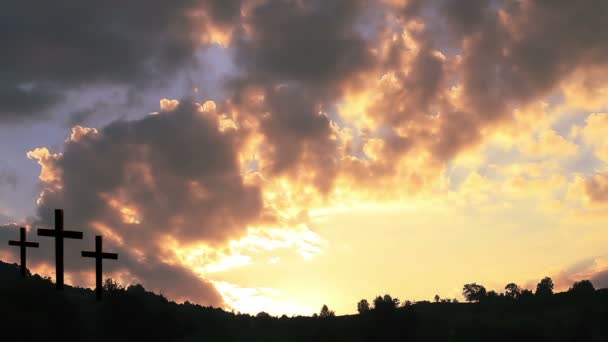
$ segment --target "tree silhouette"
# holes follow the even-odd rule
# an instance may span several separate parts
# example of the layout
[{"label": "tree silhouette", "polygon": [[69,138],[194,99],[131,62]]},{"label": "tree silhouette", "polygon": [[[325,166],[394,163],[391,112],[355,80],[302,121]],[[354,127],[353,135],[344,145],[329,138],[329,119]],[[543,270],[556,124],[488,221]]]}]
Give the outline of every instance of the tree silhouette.
[{"label": "tree silhouette", "polygon": [[435,303],[439,303],[441,299],[440,296],[436,294],[434,297],[434,299]]},{"label": "tree silhouette", "polygon": [[541,297],[545,297],[550,296],[553,294],[554,284],[551,278],[549,277],[544,277],[537,285],[535,295]]},{"label": "tree silhouette", "polygon": [[393,311],[398,307],[400,302],[398,298],[392,298],[389,294],[385,294],[382,298],[382,296],[377,296],[374,300],[374,309],[379,311],[386,312]]},{"label": "tree silhouette", "polygon": [[583,280],[579,281],[576,281],[569,290],[568,292],[574,293],[579,295],[583,295],[592,294],[595,290],[594,286],[593,285],[590,280]]},{"label": "tree silhouette", "polygon": [[363,299],[357,303],[357,309],[359,313],[360,314],[364,314],[370,311],[370,306],[369,302],[365,299]]},{"label": "tree silhouette", "polygon": [[481,285],[475,283],[471,283],[469,284],[465,284],[463,288],[463,295],[467,301],[472,302],[477,302],[481,300],[486,297],[487,293],[485,287]]},{"label": "tree silhouette", "polygon": [[329,310],[328,306],[324,304],[319,314],[319,317],[325,318],[328,317],[333,317],[335,316],[335,312],[333,310]]},{"label": "tree silhouette", "polygon": [[505,296],[509,298],[516,299],[520,296],[522,291],[520,287],[516,284],[514,283],[510,283],[505,286]]},{"label": "tree silhouette", "polygon": [[125,287],[121,285],[112,279],[111,278],[107,278],[104,282],[102,288],[103,286],[103,290],[109,293],[111,293],[125,290]]}]

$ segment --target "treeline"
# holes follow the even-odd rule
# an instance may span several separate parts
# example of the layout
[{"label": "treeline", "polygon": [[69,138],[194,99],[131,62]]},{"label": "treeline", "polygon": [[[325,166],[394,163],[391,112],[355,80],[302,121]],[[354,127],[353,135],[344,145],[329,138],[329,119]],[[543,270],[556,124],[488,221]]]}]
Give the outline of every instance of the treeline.
[{"label": "treeline", "polygon": [[[554,294],[554,285],[553,280],[549,277],[545,277],[537,284],[535,292],[521,287],[515,283],[510,283],[506,285],[503,292],[499,293],[493,290],[487,291],[484,286],[476,283],[464,284],[462,292],[463,297],[468,302],[509,301],[520,300],[529,301],[535,298],[546,299]],[[407,307],[417,303],[431,303],[428,301],[423,301],[415,302],[408,300],[401,301],[398,297],[393,298],[389,293],[383,296],[379,295],[371,303],[366,299],[360,300],[357,304],[357,312],[360,314],[366,314],[375,311],[382,312],[395,310],[400,307]],[[590,280],[582,280],[574,282],[567,292],[572,295],[579,297],[594,295],[595,289]],[[459,303],[458,298],[442,298],[438,295],[434,295],[434,303]],[[319,314],[313,316],[326,317],[335,316],[334,311],[330,309],[324,304]]]},{"label": "treeline", "polygon": [[533,293],[509,284],[503,293],[494,293],[477,284],[468,284],[463,287],[463,296],[472,303],[461,303],[439,298],[435,303],[428,301],[413,302],[400,300],[389,295],[379,296],[370,301],[362,300],[357,303],[358,315],[337,316],[326,304],[315,317],[274,317],[266,313],[254,315],[227,312],[223,310],[189,303],[177,304],[138,285],[124,287],[111,280],[104,281],[104,300],[97,303],[93,290],[67,286],[64,292],[56,291],[50,279],[35,275],[21,278],[18,266],[0,263],[0,325],[3,329],[1,340],[38,341],[44,340],[77,341],[260,341],[268,342],[301,341],[490,341],[608,341],[608,290],[596,290],[586,281],[576,283],[568,292],[553,293],[552,283],[544,279]]}]

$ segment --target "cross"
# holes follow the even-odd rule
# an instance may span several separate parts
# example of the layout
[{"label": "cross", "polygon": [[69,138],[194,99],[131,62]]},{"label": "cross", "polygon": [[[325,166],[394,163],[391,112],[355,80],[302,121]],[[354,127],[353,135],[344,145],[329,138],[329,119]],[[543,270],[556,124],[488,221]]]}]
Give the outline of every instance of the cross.
[{"label": "cross", "polygon": [[37,233],[40,236],[54,237],[55,239],[56,272],[56,286],[57,290],[63,290],[64,284],[64,266],[63,262],[64,248],[64,238],[77,239],[83,239],[83,233],[75,231],[63,231],[63,209],[55,209],[55,229],[38,229]]},{"label": "cross", "polygon": [[112,253],[102,252],[102,236],[97,235],[95,239],[95,251],[82,251],[82,257],[88,257],[95,258],[96,264],[96,296],[97,300],[101,300],[102,296],[102,260],[107,259],[118,260],[118,254]]},{"label": "cross", "polygon": [[40,243],[34,242],[30,242],[26,241],[26,228],[22,227],[20,229],[20,240],[18,241],[11,240],[7,243],[11,246],[20,246],[21,261],[20,268],[22,277],[26,277],[27,272],[26,263],[26,248],[29,247],[38,248]]}]

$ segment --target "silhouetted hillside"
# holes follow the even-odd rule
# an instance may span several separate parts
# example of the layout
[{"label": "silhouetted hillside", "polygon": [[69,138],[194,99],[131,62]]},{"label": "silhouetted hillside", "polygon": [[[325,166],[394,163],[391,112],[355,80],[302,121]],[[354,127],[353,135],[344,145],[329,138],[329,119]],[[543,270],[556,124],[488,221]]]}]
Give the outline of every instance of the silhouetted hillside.
[{"label": "silhouetted hillside", "polygon": [[543,296],[530,294],[514,296],[487,293],[476,303],[441,302],[437,295],[437,303],[421,302],[400,307],[398,300],[388,296],[376,298],[371,309],[366,300],[359,303],[360,315],[336,316],[327,307],[316,317],[275,318],[263,313],[254,316],[229,313],[219,309],[190,304],[176,304],[137,285],[124,288],[110,281],[105,282],[104,302],[96,302],[94,291],[66,286],[65,292],[56,292],[50,279],[35,275],[22,280],[18,266],[0,262],[0,323],[2,327],[1,341],[58,341],[268,341],[511,341],[608,341],[608,291],[589,288],[584,283],[573,291]]}]

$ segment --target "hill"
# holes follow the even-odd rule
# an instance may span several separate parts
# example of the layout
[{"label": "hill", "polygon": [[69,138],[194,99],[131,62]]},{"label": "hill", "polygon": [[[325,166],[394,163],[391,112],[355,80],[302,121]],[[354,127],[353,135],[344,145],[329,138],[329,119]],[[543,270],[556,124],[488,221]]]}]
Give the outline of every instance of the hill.
[{"label": "hill", "polygon": [[582,293],[566,292],[543,297],[531,296],[517,300],[503,297],[490,298],[476,303],[437,303],[421,302],[402,307],[378,307],[358,315],[319,317],[272,317],[263,313],[256,316],[229,313],[222,310],[188,303],[176,304],[159,295],[147,291],[140,285],[123,288],[108,280],[103,302],[96,302],[93,290],[67,286],[64,292],[57,292],[50,279],[34,275],[22,280],[18,266],[0,262],[0,320],[3,341],[179,341],[438,341],[608,341],[608,290],[595,290]]}]

